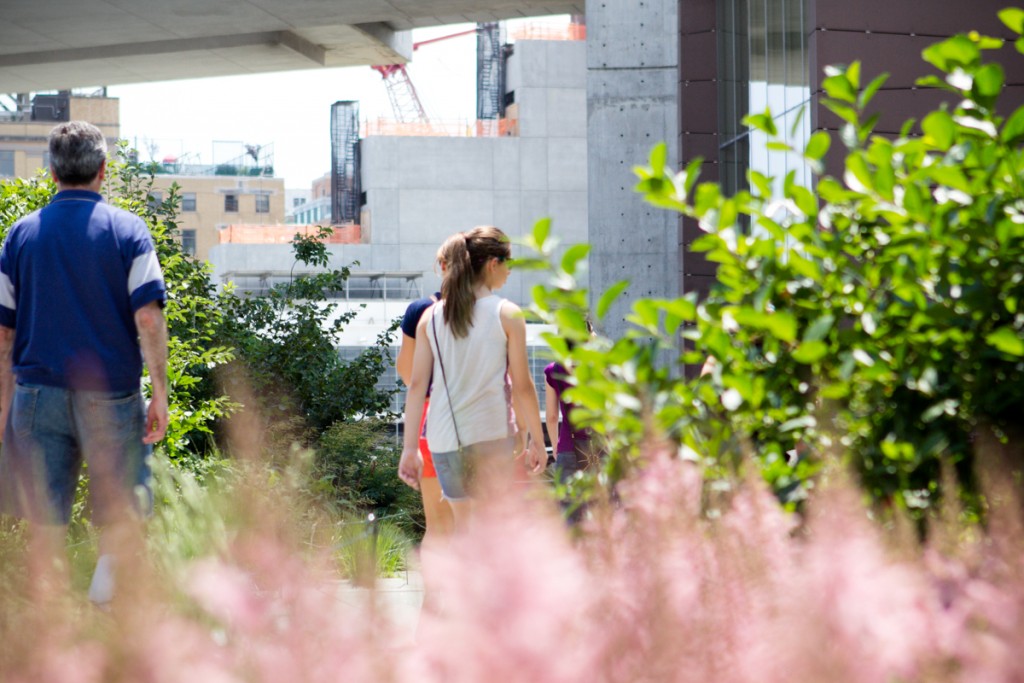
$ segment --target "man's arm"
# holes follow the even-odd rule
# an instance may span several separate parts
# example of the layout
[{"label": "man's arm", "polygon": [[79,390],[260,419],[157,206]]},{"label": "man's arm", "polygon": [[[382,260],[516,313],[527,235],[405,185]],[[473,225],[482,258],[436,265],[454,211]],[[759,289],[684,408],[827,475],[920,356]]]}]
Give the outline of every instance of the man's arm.
[{"label": "man's arm", "polygon": [[15,329],[0,325],[0,441],[2,441],[8,415],[13,397],[15,380],[14,380],[12,355],[15,335]]},{"label": "man's arm", "polygon": [[167,376],[168,336],[166,322],[161,305],[154,301],[141,306],[135,313],[135,321],[139,334],[142,353],[150,375],[152,390],[152,395],[147,415],[146,428],[143,439],[144,443],[153,444],[164,438],[168,424],[168,383]]}]

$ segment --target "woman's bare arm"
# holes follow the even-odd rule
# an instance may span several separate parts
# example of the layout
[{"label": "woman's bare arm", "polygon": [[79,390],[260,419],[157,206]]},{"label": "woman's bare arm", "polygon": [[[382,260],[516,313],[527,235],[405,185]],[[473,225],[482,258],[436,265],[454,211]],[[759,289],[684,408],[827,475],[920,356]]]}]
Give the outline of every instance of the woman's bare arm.
[{"label": "woman's bare arm", "polygon": [[544,446],[543,431],[536,389],[529,367],[527,354],[525,321],[522,316],[519,307],[509,302],[503,302],[500,313],[502,325],[508,340],[508,364],[511,381],[514,406],[517,414],[525,424],[531,440],[526,452],[526,468],[538,473],[546,467],[547,455]]}]

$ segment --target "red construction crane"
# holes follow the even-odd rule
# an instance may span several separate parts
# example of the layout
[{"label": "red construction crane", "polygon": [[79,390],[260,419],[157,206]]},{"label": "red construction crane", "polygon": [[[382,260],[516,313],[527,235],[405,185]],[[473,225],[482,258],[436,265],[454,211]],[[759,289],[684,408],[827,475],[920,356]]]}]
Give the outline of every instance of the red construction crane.
[{"label": "red construction crane", "polygon": [[[430,124],[429,118],[414,86],[403,63],[370,67],[380,73],[384,81],[396,120],[401,123],[419,123]],[[424,45],[476,33],[478,29],[473,29],[418,42],[413,45],[413,51]]]}]

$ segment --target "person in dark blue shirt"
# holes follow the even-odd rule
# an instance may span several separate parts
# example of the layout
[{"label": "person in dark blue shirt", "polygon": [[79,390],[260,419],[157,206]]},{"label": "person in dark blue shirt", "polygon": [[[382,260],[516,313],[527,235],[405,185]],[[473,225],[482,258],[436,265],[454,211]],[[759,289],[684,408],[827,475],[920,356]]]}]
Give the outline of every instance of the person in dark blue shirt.
[{"label": "person in dark blue shirt", "polygon": [[[88,467],[94,521],[102,528],[99,560],[89,595],[97,604],[112,599],[115,558],[136,535],[131,520],[150,508],[148,457],[152,445],[163,438],[168,425],[167,330],[164,314],[165,285],[149,231],[143,219],[105,203],[99,193],[106,171],[107,150],[102,131],[90,124],[74,120],[54,127],[49,139],[51,172],[59,190],[48,205],[12,226],[0,254],[0,421],[3,425],[0,478],[3,507],[30,520],[32,543],[43,544],[43,552],[29,553],[52,566],[56,546],[63,541],[83,461]],[[151,400],[147,409],[140,390],[143,360],[150,370]]]}]

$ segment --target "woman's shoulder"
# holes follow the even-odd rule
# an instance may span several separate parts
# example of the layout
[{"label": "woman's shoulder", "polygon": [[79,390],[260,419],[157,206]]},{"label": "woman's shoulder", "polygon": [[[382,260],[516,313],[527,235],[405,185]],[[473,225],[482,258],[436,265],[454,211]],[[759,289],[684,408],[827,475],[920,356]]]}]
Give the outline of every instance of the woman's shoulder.
[{"label": "woman's shoulder", "polygon": [[521,316],[522,310],[519,306],[508,299],[499,297],[496,306],[499,313],[503,319],[509,319]]}]

